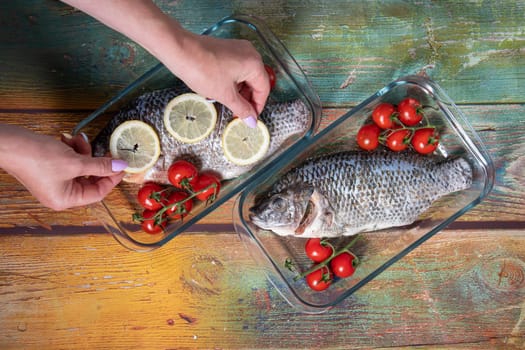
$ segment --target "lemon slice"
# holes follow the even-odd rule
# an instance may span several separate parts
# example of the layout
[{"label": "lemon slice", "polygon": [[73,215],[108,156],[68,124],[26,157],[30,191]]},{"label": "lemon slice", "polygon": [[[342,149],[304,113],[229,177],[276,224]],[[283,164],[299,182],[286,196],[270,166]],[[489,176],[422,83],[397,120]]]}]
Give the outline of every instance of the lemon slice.
[{"label": "lemon slice", "polygon": [[195,143],[204,139],[214,130],[217,120],[217,112],[213,103],[207,100],[203,97],[194,93],[186,93],[173,98],[167,105],[164,112],[164,124],[169,133],[178,140],[185,143]]},{"label": "lemon slice", "polygon": [[139,173],[144,171],[153,166],[160,156],[160,144],[158,136],[156,132],[151,126],[144,122],[137,120],[131,120],[120,124],[112,133],[110,139],[110,152],[112,157],[124,160],[128,162],[128,166],[124,171],[130,173]]},{"label": "lemon slice", "polygon": [[239,118],[235,118],[225,128],[222,139],[222,147],[225,155],[228,160],[237,165],[250,165],[262,159],[267,152],[270,144],[270,135],[267,127],[262,121],[258,120],[256,128],[250,128]]}]

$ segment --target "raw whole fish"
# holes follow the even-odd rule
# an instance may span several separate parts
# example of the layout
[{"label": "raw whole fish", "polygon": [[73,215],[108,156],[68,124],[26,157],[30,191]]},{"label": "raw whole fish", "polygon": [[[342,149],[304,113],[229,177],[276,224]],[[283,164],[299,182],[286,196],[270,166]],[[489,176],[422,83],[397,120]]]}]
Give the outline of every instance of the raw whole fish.
[{"label": "raw whole fish", "polygon": [[[151,181],[168,184],[167,171],[174,160],[183,159],[191,161],[201,170],[210,170],[216,173],[222,180],[231,179],[241,175],[253,168],[256,164],[248,166],[239,166],[232,163],[224,156],[221,145],[222,132],[227,124],[233,117],[232,113],[227,107],[215,102],[218,114],[218,120],[215,129],[210,136],[200,142],[193,144],[187,144],[180,142],[171,136],[164,126],[163,121],[164,108],[173,97],[190,91],[185,87],[175,87],[151,92],[140,96],[124,109],[115,115],[93,140],[92,145],[94,156],[105,156],[108,152],[110,135],[116,127],[127,120],[141,120],[149,124],[157,131],[161,145],[161,156],[154,166],[142,174],[131,174],[126,176],[125,181],[140,183]],[[269,156],[282,147],[295,136],[302,136],[309,127],[312,119],[311,112],[305,103],[300,98],[283,102],[268,102],[259,118],[265,123],[269,130],[271,139],[267,155]]]},{"label": "raw whole fish", "polygon": [[299,166],[292,169],[278,180],[266,195],[261,195],[253,207],[250,216],[252,223],[262,229],[269,230],[284,236],[291,235],[301,237],[333,237],[383,229],[411,224],[439,198],[447,194],[469,188],[472,182],[472,169],[464,158],[444,159],[418,155],[414,153],[374,152],[358,152],[348,151],[309,159]]}]

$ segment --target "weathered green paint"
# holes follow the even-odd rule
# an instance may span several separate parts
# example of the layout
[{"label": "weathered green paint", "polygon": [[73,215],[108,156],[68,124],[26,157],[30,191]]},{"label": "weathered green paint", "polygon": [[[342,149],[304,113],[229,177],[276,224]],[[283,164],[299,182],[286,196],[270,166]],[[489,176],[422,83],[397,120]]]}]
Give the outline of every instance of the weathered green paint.
[{"label": "weathered green paint", "polygon": [[[525,347],[524,264],[523,236],[525,205],[525,40],[524,1],[287,1],[279,0],[217,1],[163,0],[156,3],[192,31],[200,32],[231,12],[260,16],[291,51],[308,75],[326,108],[323,126],[395,78],[424,70],[448,92],[486,143],[497,169],[494,190],[484,202],[462,217],[457,227],[439,233],[334,309],[323,315],[300,315],[288,306],[264,277],[234,234],[188,234],[145,256],[125,251],[103,232],[86,208],[57,213],[42,208],[12,177],[0,172],[1,283],[0,342],[2,348],[43,347],[56,343],[56,348],[125,348],[134,347],[191,348],[201,345],[206,348],[363,348],[516,349]],[[0,1],[0,122],[15,122],[39,132],[55,135],[70,130],[81,119],[153,65],[156,60],[137,45],[89,17],[56,1],[46,0]],[[67,237],[45,225],[69,227],[74,235]],[[231,214],[231,202],[219,217],[211,215],[210,224]],[[180,314],[173,325],[166,325],[166,319],[181,312],[189,314],[186,320]],[[90,312],[79,317],[78,306]],[[191,316],[199,320],[190,325]]]},{"label": "weathered green paint", "polygon": [[[333,1],[328,2],[300,1],[196,1],[156,1],[166,12],[177,18],[190,30],[200,32],[221,18],[232,13],[245,13],[260,16],[285,44],[305,70],[326,106],[348,106],[356,104],[392,80],[406,74],[419,72],[430,63],[436,68],[426,70],[427,74],[440,83],[458,103],[520,103],[524,101],[525,80],[525,1],[459,3],[455,1],[430,2],[369,1],[365,2]],[[71,9],[57,1],[26,1],[0,3],[0,16],[2,52],[0,59],[0,96],[11,95],[14,84],[19,94],[33,93],[52,87],[62,91],[75,92],[83,108],[92,108],[132,81],[156,61],[140,47],[80,12]],[[53,101],[56,108],[62,103],[71,108],[64,96],[44,96]],[[43,102],[34,101],[37,107],[43,107]]]}]

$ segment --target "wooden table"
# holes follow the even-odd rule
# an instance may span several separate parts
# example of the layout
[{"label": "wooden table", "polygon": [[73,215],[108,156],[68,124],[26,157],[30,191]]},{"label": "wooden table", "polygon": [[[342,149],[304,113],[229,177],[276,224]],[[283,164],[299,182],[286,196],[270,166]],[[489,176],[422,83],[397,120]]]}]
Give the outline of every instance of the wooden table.
[{"label": "wooden table", "polygon": [[[495,188],[483,203],[418,248],[333,310],[319,315],[301,315],[286,304],[261,273],[231,227],[231,202],[162,248],[149,253],[130,252],[117,244],[86,208],[56,213],[42,207],[11,177],[0,171],[0,349],[95,349],[268,348],[525,349],[525,145],[525,5],[523,1],[444,2],[352,1],[162,1],[157,4],[192,30],[198,33],[224,16],[237,12],[260,16],[291,51],[306,72],[323,103],[324,126],[392,80],[406,74],[425,72],[446,90],[485,141],[497,168]],[[0,122],[17,123],[38,132],[55,135],[65,132],[155,63],[143,49],[80,12],[53,0],[0,2]]]}]

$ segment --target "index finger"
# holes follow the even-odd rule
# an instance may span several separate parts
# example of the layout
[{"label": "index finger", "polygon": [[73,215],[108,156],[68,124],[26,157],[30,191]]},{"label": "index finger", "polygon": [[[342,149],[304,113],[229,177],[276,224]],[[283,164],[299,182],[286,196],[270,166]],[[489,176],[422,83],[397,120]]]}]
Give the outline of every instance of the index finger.
[{"label": "index finger", "polygon": [[81,206],[97,202],[101,200],[121,181],[125,174],[124,173],[120,173],[110,176],[103,177],[93,180],[95,181],[83,181],[79,179],[74,180],[71,190],[71,197],[73,200],[72,206]]},{"label": "index finger", "polygon": [[250,95],[248,99],[252,104],[256,110],[257,113],[260,114],[264,108],[265,105],[270,92],[270,84],[268,75],[262,64],[261,66],[262,68],[258,70],[257,74],[255,74],[248,79],[244,82],[246,86],[245,90],[249,90],[248,91]]}]

